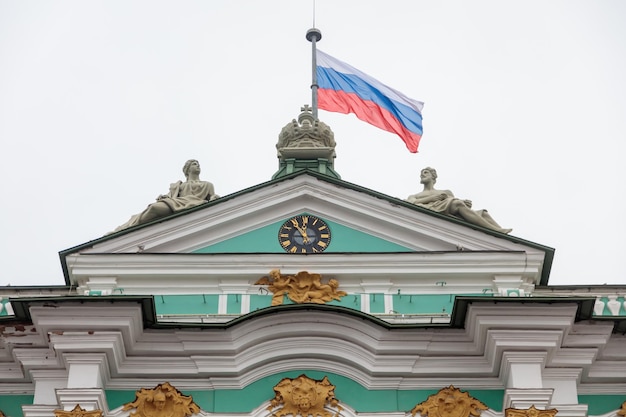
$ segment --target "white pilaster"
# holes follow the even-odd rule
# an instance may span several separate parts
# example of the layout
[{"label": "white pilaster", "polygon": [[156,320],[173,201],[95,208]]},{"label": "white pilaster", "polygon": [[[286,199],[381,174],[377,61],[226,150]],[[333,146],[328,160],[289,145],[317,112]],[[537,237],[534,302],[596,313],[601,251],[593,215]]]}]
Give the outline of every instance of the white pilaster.
[{"label": "white pilaster", "polygon": [[368,314],[370,313],[370,294],[364,293],[360,295],[361,303],[361,311]]},{"label": "white pilaster", "polygon": [[522,389],[532,389],[543,388],[542,370],[544,366],[546,357],[546,352],[504,352],[502,357],[501,370],[507,388]]},{"label": "white pilaster", "polygon": [[34,405],[57,405],[57,400],[55,390],[66,387],[68,377],[66,370],[31,370],[30,372],[35,384]]},{"label": "white pilaster", "polygon": [[578,399],[577,384],[581,375],[582,369],[568,368],[566,369],[546,369],[544,372],[543,382],[545,388],[550,388],[554,389],[554,394],[552,398],[551,407],[558,408],[559,405],[574,405],[578,404]]},{"label": "white pilaster", "polygon": [[103,353],[82,353],[80,354],[65,354],[64,359],[68,366],[69,372],[67,384],[67,388],[100,388],[104,387],[103,378],[106,367],[106,355]]}]

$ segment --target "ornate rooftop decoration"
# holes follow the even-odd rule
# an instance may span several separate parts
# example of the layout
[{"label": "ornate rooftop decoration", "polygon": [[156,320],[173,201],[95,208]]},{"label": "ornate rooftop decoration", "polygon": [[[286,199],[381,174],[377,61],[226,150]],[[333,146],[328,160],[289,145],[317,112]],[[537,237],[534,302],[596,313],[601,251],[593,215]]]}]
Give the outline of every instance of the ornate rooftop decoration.
[{"label": "ornate rooftop decoration", "polygon": [[437,178],[437,173],[435,169],[430,167],[426,167],[420,171],[420,181],[423,186],[423,191],[409,196],[406,201],[436,212],[450,216],[462,219],[470,223],[506,234],[510,233],[513,230],[509,228],[502,228],[491,216],[486,210],[474,210],[472,207],[472,201],[470,200],[456,198],[450,190],[438,190],[434,188]]},{"label": "ornate rooftop decoration", "polygon": [[220,197],[215,193],[213,184],[209,182],[200,180],[200,165],[198,161],[194,159],[189,159],[184,165],[182,170],[186,178],[184,182],[180,181],[170,184],[169,193],[156,197],[156,201],[150,204],[142,212],[132,216],[127,222],[117,227],[112,233],[116,232],[163,217],[182,210],[200,205]]},{"label": "ornate rooftop decoration", "polygon": [[134,408],[137,410],[130,413],[130,417],[186,417],[200,412],[199,406],[194,403],[191,396],[185,396],[167,382],[150,389],[143,388],[136,392],[136,400],[123,406],[124,411]]},{"label": "ornate rooftop decoration", "polygon": [[427,400],[415,406],[410,412],[414,416],[418,413],[423,417],[467,417],[471,416],[476,417],[480,416],[482,410],[489,409],[486,405],[471,396],[467,392],[463,392],[451,385],[449,387],[441,389],[439,392],[428,397]]},{"label": "ornate rooftop decoration", "polygon": [[279,269],[270,271],[269,276],[265,276],[259,279],[254,285],[268,285],[268,289],[273,295],[271,306],[282,305],[285,294],[289,299],[295,303],[311,303],[324,304],[333,300],[340,301],[343,296],[347,295],[346,292],[338,290],[339,282],[334,279],[330,279],[327,284],[322,283],[320,274],[310,273],[306,271],[298,272],[295,276],[281,274]]},{"label": "ornate rooftop decoration", "polygon": [[621,409],[615,414],[626,417],[626,400],[623,404],[622,402]]},{"label": "ornate rooftop decoration", "polygon": [[320,121],[315,119],[309,106],[306,105],[301,108],[302,113],[299,116],[297,121],[294,119],[282,129],[276,146],[279,158],[304,158],[308,159],[325,158],[330,159],[335,157],[335,145],[334,134],[328,125]]},{"label": "ornate rooftop decoration", "polygon": [[[55,417],[103,417],[103,410],[94,410],[88,411],[82,408],[77,404],[73,410],[69,411],[59,410],[61,409],[54,410]],[[4,417],[4,416],[0,411],[0,416]]]},{"label": "ornate rooftop decoration", "polygon": [[336,409],[334,417],[338,417],[343,408],[339,405],[339,401],[335,398],[334,393],[335,386],[331,384],[326,376],[321,380],[314,380],[309,378],[304,374],[294,379],[286,378],[282,379],[273,389],[275,393],[275,397],[270,402],[270,406],[266,408],[270,412],[277,407],[283,407],[272,413],[272,417],[280,417],[288,415],[306,417],[310,416],[317,417],[333,417],[333,413],[325,409],[326,406]]},{"label": "ornate rooftop decoration", "polygon": [[505,417],[554,417],[558,413],[558,409],[541,410],[537,409],[534,405],[527,409],[523,409],[507,408],[505,411]]}]

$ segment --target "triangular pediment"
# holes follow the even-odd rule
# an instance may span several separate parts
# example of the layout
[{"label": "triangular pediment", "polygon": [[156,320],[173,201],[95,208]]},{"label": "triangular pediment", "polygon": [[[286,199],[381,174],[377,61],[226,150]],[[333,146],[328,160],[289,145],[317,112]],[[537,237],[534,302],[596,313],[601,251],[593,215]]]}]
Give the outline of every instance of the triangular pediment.
[{"label": "triangular pediment", "polygon": [[[237,253],[280,258],[278,265],[293,264],[311,267],[336,254],[348,254],[409,255],[425,257],[446,254],[467,257],[488,252],[521,257],[533,260],[536,283],[546,272],[544,263],[551,260],[551,249],[506,235],[480,228],[385,195],[339,180],[308,172],[268,182],[152,223],[102,238],[60,253],[69,281],[73,272],[69,266],[80,257],[103,255],[141,255],[144,260],[146,255],[197,255],[192,262],[197,262],[200,255],[224,256]],[[332,240],[323,253],[304,256],[296,256],[283,250],[279,240],[279,229],[284,222],[297,215],[310,215],[324,220],[333,231]],[[246,258],[239,257],[236,262],[246,262]],[[81,268],[73,268],[75,273]]]}]

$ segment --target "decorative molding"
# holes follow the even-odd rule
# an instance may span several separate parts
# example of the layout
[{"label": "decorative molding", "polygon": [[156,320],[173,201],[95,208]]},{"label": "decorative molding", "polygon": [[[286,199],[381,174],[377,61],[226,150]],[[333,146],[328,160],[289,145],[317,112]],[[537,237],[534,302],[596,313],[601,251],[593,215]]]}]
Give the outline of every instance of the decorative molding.
[{"label": "decorative molding", "polygon": [[481,412],[488,409],[486,405],[471,396],[467,392],[463,392],[451,385],[449,387],[441,389],[439,392],[430,396],[423,402],[416,405],[410,412],[413,417],[418,413],[423,417],[467,417],[471,416],[476,417],[480,416]]},{"label": "decorative molding", "polygon": [[66,411],[58,409],[54,410],[55,417],[103,417],[103,411],[98,409],[96,410],[92,410],[88,411],[80,407],[77,403],[73,410],[69,411]]},{"label": "decorative molding", "polygon": [[179,391],[167,382],[150,389],[143,388],[136,392],[136,400],[123,406],[122,410],[126,411],[135,408],[136,412],[131,412],[129,416],[144,417],[187,417],[200,412],[199,406],[194,403],[192,396],[185,396]]},{"label": "decorative molding", "polygon": [[272,412],[272,417],[280,417],[288,415],[307,417],[311,415],[319,417],[333,417],[332,413],[326,410],[325,406],[331,407],[337,410],[334,417],[338,417],[343,409],[334,395],[335,386],[331,384],[326,376],[321,380],[314,380],[303,374],[294,379],[286,378],[282,379],[273,389],[275,393],[275,397],[271,400],[267,410],[271,412],[275,408],[282,406],[279,410]]},{"label": "decorative molding", "polygon": [[271,306],[283,305],[285,294],[293,302],[297,304],[308,303],[324,304],[333,300],[340,301],[343,296],[347,295],[347,292],[338,290],[339,282],[335,279],[331,279],[325,284],[321,282],[321,275],[319,274],[302,271],[294,275],[281,274],[279,269],[270,270],[269,276],[265,276],[256,281],[254,285],[267,285],[269,290],[273,295]]},{"label": "decorative molding", "polygon": [[517,409],[528,408],[532,406],[539,405],[540,407],[547,408],[550,404],[553,396],[554,390],[553,388],[519,389],[509,388],[505,390],[503,402],[503,408],[513,408]]},{"label": "decorative molding", "polygon": [[553,409],[541,410],[536,408],[533,404],[531,407],[527,409],[509,408],[505,409],[505,417],[554,417],[558,413],[558,409]]}]

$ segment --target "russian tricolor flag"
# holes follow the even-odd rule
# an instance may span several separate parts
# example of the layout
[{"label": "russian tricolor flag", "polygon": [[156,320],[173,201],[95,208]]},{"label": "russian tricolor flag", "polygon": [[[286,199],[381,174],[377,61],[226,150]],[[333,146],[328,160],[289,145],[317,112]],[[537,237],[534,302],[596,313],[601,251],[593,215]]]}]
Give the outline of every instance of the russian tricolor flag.
[{"label": "russian tricolor flag", "polygon": [[352,112],[361,120],[387,131],[398,134],[405,143],[410,152],[416,153],[422,133],[422,114],[423,102],[411,99],[347,64],[317,49],[316,54],[316,69],[318,88],[318,105],[319,109],[347,114]]}]

